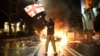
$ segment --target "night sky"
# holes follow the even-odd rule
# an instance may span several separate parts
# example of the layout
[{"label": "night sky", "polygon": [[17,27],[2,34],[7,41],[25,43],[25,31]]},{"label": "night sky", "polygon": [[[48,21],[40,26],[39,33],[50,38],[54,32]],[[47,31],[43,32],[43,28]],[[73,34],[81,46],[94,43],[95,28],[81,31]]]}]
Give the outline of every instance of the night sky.
[{"label": "night sky", "polygon": [[[80,0],[51,0],[45,1],[47,0],[41,0],[44,5],[44,7],[49,11],[47,12],[51,11],[52,9],[53,8],[55,7],[56,8],[59,9],[60,12],[62,12],[63,13],[66,9],[66,12],[68,12],[67,5],[69,3],[73,5],[74,5],[74,8],[75,6],[78,10],[76,11],[80,10]],[[0,3],[0,28],[3,28],[3,24],[5,20],[8,20],[9,4],[9,0],[1,0]],[[19,4],[19,9],[22,9],[26,6],[33,3],[32,0],[27,0],[29,1],[25,0],[21,0]],[[16,9],[16,4],[15,2],[18,0],[10,0],[15,3],[15,4],[12,5],[11,13],[15,13]],[[62,10],[61,8],[62,11],[60,11],[60,9],[58,8],[60,8],[61,5]],[[56,12],[59,13],[58,11]],[[55,15],[58,16],[60,15]],[[44,2],[43,3],[43,1],[44,1]],[[26,4],[26,2],[27,2],[27,3]],[[46,6],[45,7],[45,5],[46,5]],[[56,10],[57,9],[55,9],[55,10]],[[75,8],[75,10],[76,10],[76,9]],[[50,13],[48,13],[48,14],[49,14]],[[65,14],[66,14],[66,13],[65,12]],[[15,16],[15,15],[14,14],[14,16]],[[50,10],[50,9],[51,9],[51,10]]]},{"label": "night sky", "polygon": [[4,22],[7,17],[5,17],[5,15],[1,13],[0,14],[0,28],[4,28],[3,27]]}]

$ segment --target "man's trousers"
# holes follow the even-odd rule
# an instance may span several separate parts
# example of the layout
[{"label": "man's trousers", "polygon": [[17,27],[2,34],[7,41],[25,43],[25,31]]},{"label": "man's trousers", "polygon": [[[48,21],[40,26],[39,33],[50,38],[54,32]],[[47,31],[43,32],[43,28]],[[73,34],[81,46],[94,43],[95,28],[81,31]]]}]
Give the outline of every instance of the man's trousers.
[{"label": "man's trousers", "polygon": [[53,48],[53,49],[56,54],[56,47],[54,37],[53,35],[47,35],[46,44],[46,53],[48,50],[48,46],[50,41],[51,41]]}]

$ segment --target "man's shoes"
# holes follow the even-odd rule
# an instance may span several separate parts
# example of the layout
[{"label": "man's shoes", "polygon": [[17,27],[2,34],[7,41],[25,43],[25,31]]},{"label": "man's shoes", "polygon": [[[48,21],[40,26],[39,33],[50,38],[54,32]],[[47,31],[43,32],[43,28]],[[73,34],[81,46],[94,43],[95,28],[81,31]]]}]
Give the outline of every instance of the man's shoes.
[{"label": "man's shoes", "polygon": [[44,55],[47,56],[47,53]]},{"label": "man's shoes", "polygon": [[55,53],[54,56],[57,56],[57,53]]},{"label": "man's shoes", "polygon": [[[54,56],[57,56],[57,53],[54,53]],[[47,56],[47,53],[45,53],[45,56]]]}]

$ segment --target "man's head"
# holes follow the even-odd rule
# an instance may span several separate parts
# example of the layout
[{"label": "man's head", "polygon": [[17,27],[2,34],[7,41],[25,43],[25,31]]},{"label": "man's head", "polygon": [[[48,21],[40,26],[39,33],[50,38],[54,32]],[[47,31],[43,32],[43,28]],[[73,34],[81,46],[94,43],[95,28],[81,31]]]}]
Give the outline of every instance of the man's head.
[{"label": "man's head", "polygon": [[50,17],[46,16],[45,19],[45,20],[49,22],[49,21],[53,21],[54,20]]}]

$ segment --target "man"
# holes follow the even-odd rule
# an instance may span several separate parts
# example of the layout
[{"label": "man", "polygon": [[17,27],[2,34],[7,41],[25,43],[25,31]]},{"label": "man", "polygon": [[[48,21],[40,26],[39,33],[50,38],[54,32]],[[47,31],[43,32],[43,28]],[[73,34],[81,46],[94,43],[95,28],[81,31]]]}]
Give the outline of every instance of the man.
[{"label": "man", "polygon": [[[54,37],[54,23],[52,19],[50,18],[49,18],[46,25],[47,25],[47,34],[46,47],[46,53],[48,50],[48,45],[51,40],[51,42],[53,47],[54,53],[54,55],[57,55],[56,50],[55,42]],[[46,54],[47,56],[47,53]]]}]

